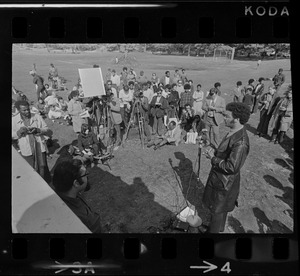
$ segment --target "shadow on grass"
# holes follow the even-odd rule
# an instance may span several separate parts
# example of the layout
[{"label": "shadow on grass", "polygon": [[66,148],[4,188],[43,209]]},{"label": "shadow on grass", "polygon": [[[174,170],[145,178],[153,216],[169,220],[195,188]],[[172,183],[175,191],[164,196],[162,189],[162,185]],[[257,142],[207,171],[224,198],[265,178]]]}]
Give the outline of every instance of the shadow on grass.
[{"label": "shadow on grass", "polygon": [[294,186],[294,172],[293,165],[294,167],[293,160],[289,158],[285,159],[279,158],[275,158],[274,160],[276,164],[277,164],[288,170],[290,170],[290,174],[288,179]]},{"label": "shadow on grass", "polygon": [[121,180],[120,176],[116,176],[98,166],[90,170],[89,181],[91,185],[91,189],[85,194],[85,197],[93,209],[100,214],[102,227],[105,232],[114,233],[148,233],[148,228],[152,226],[158,228],[164,219],[172,217],[173,213],[161,205],[154,201],[154,194],[150,192],[145,184],[140,177],[133,178],[133,184],[128,184]]},{"label": "shadow on grass", "polygon": [[269,220],[265,213],[260,209],[256,207],[254,209],[253,207],[253,212],[258,224],[260,234],[261,233],[292,233],[293,231],[291,230],[278,220]]},{"label": "shadow on grass", "polygon": [[270,175],[264,175],[263,177],[267,183],[268,183],[274,187],[279,189],[283,191],[283,192],[282,196],[279,196],[275,195],[276,198],[278,198],[284,202],[293,210],[294,198],[294,189],[290,188],[292,187],[287,187],[283,186],[281,182],[279,181],[274,177]]},{"label": "shadow on grass", "polygon": [[235,218],[231,215],[227,217],[228,226],[229,226],[233,229],[234,233],[239,233],[237,234],[244,233],[254,233],[254,231],[250,230],[248,230],[246,231],[239,220]]}]

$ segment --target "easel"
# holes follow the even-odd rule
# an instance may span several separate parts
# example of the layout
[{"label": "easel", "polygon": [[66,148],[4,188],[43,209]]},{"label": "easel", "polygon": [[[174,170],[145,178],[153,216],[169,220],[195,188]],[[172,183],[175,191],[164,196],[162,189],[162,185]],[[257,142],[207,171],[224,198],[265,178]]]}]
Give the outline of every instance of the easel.
[{"label": "easel", "polygon": [[133,105],[132,110],[130,117],[130,118],[125,134],[123,138],[122,145],[124,148],[124,144],[128,136],[129,131],[133,124],[134,124],[135,114],[137,115],[138,124],[139,130],[139,134],[141,142],[142,147],[144,150],[144,124],[145,120],[143,115],[141,111],[142,105],[140,100],[136,100]]}]

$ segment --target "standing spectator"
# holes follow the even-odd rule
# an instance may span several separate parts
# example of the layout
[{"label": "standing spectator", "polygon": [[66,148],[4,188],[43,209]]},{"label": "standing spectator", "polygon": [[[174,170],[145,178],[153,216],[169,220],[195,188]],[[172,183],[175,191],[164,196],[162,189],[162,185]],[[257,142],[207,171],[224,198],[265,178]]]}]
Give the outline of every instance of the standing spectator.
[{"label": "standing spectator", "polygon": [[125,128],[127,128],[130,117],[131,110],[131,106],[133,99],[133,93],[130,92],[129,89],[128,85],[124,85],[123,89],[119,91],[121,92],[119,93],[120,105],[120,111],[122,118],[122,120],[124,123]]},{"label": "standing spectator", "polygon": [[151,89],[151,83],[149,80],[148,82],[143,84],[143,95],[148,98],[148,101],[150,104],[154,95],[153,89]]},{"label": "standing spectator", "polygon": [[181,97],[181,95],[184,91],[183,81],[181,79],[180,81],[179,79],[178,84],[176,88],[177,92],[179,93],[179,97]]},{"label": "standing spectator", "polygon": [[120,146],[121,142],[121,132],[120,125],[122,122],[122,117],[120,111],[120,102],[119,98],[115,97],[114,93],[111,92],[109,95],[110,98],[109,105],[111,112],[113,124],[116,131],[116,142],[115,142],[117,148],[119,146]]},{"label": "standing spectator", "polygon": [[100,218],[99,214],[95,212],[90,208],[88,204],[80,194],[85,191],[89,185],[88,178],[88,173],[85,167],[80,160],[74,159],[70,161],[63,161],[58,164],[55,168],[53,176],[53,181],[52,183],[56,192],[62,199],[66,204],[79,218],[90,230],[93,233],[101,233],[101,229]]},{"label": "standing spectator", "polygon": [[236,102],[242,102],[243,100],[244,94],[242,90],[243,90],[242,86],[242,82],[240,81],[239,80],[236,84],[236,88],[234,88],[234,94],[233,101]]},{"label": "standing spectator", "polygon": [[187,75],[185,69],[182,69],[181,72],[181,79],[183,83],[187,83],[188,81]]},{"label": "standing spectator", "polygon": [[134,81],[136,78],[137,77],[135,72],[134,72],[133,68],[130,68],[129,72],[127,76],[128,83],[130,81]]},{"label": "standing spectator", "polygon": [[214,85],[215,90],[216,88],[217,94],[219,97],[221,94],[220,88],[221,86],[220,82],[216,82]]},{"label": "standing spectator", "polygon": [[194,100],[193,105],[193,109],[194,109],[196,114],[199,114],[202,118],[203,112],[202,107],[203,105],[204,93],[201,89],[201,84],[199,84],[197,85],[197,89],[193,94],[193,98]]},{"label": "standing spectator", "polygon": [[243,103],[233,102],[226,105],[226,113],[225,124],[230,130],[226,136],[223,139],[220,145],[216,150],[209,150],[205,152],[206,157],[211,160],[212,167],[205,187],[202,202],[210,210],[211,216],[211,220],[208,232],[213,233],[223,232],[225,227],[227,213],[232,211],[239,204],[237,203],[240,187],[240,171],[244,164],[249,153],[250,147],[249,138],[245,127],[244,126],[250,118],[250,110]]},{"label": "standing spectator", "polygon": [[72,117],[72,121],[73,129],[76,134],[79,134],[81,131],[81,127],[82,125],[85,121],[80,115],[83,111],[82,105],[80,101],[79,100],[79,94],[78,90],[73,90],[70,95],[71,99],[68,104],[68,112],[71,117]]},{"label": "standing spectator", "polygon": [[44,84],[44,80],[41,76],[37,75],[35,71],[31,70],[29,73],[33,78],[33,82],[36,86],[37,99],[41,97],[42,97],[44,100],[47,96],[46,90]]},{"label": "standing spectator", "polygon": [[181,115],[182,111],[187,103],[191,106],[193,106],[194,99],[193,98],[193,94],[190,89],[191,88],[189,84],[185,84],[184,87],[184,92],[181,94],[180,99],[179,108],[180,106],[179,114],[180,112],[179,117],[181,117]]},{"label": "standing spectator", "polygon": [[58,75],[58,71],[56,67],[51,63],[50,66],[49,74],[48,79],[51,83],[51,87],[54,89],[56,89],[60,88],[61,84],[60,85],[60,80]]},{"label": "standing spectator", "polygon": [[225,112],[225,100],[216,93],[218,93],[216,89],[211,89],[209,94],[204,103],[202,109],[206,112],[204,116],[204,119],[207,130],[208,128],[208,133],[210,142],[214,148],[218,148],[219,138],[219,128],[220,124],[224,121],[223,113]]},{"label": "standing spectator", "polygon": [[152,73],[151,81],[154,85],[158,85],[159,81],[159,79],[156,74],[157,73]]},{"label": "standing spectator", "polygon": [[46,135],[48,131],[48,127],[42,117],[37,113],[31,113],[29,102],[20,100],[22,101],[16,101],[15,106],[19,112],[19,113],[12,117],[12,139],[18,140],[18,144],[20,149],[21,154],[26,161],[38,172],[45,181],[49,182],[51,178],[47,163],[46,150],[47,152],[46,139]]},{"label": "standing spectator", "polygon": [[140,86],[141,84],[142,86],[142,84],[147,82],[148,80],[144,73],[144,71],[140,71],[140,75],[138,76],[137,80]]},{"label": "standing spectator", "polygon": [[111,77],[110,79],[113,85],[114,85],[118,88],[120,85],[120,76],[116,74],[116,72],[114,68],[111,72]]},{"label": "standing spectator", "polygon": [[244,91],[245,93],[248,87],[251,87],[252,89],[252,91],[254,91],[254,87],[255,89],[254,84],[255,80],[253,79],[249,79],[248,84],[245,86]]},{"label": "standing spectator", "polygon": [[163,117],[164,117],[166,110],[168,107],[168,103],[166,99],[162,96],[162,92],[163,91],[159,90],[156,96],[154,96],[150,104],[150,112],[154,119],[153,126],[153,134],[158,134],[160,137],[164,132]]},{"label": "standing spectator", "polygon": [[127,78],[128,72],[127,71],[127,67],[123,67],[121,74],[121,81],[123,85],[127,85]]},{"label": "standing spectator", "polygon": [[275,87],[269,87],[269,91],[263,95],[262,96],[260,102],[262,104],[260,108],[261,112],[260,113],[260,120],[258,125],[256,134],[260,137],[262,136],[266,136],[268,132],[268,128],[271,117],[275,108],[277,104],[280,99],[277,92]]},{"label": "standing spectator", "polygon": [[170,94],[168,98],[169,107],[168,112],[168,118],[175,118],[177,112],[177,118],[178,116],[178,109],[179,95],[176,89],[177,86],[176,83],[173,83],[170,92]]},{"label": "standing spectator", "polygon": [[252,110],[254,102],[254,96],[252,95],[252,91],[250,87],[248,87],[246,91],[246,93],[243,99],[243,103],[247,105],[249,107],[250,111]]},{"label": "standing spectator", "polygon": [[179,70],[177,69],[176,68],[173,79],[173,84],[177,84],[180,79],[181,81],[180,73],[179,75]]},{"label": "standing spectator", "polygon": [[264,88],[264,84],[263,82],[265,79],[261,77],[260,79],[259,77],[258,83],[253,91],[254,99],[253,109],[250,111],[255,114],[257,111],[259,102],[260,102],[261,95],[263,94]]},{"label": "standing spectator", "polygon": [[285,134],[290,127],[293,120],[293,114],[292,93],[292,89],[290,85],[289,88],[286,92],[284,97],[279,101],[272,115],[273,121],[271,125],[273,128],[271,140],[271,142],[278,143],[282,144]]},{"label": "standing spectator", "polygon": [[140,114],[144,117],[143,125],[144,131],[144,133],[147,139],[147,141],[148,145],[151,141],[151,134],[149,124],[149,111],[150,107],[149,103],[148,98],[144,96],[142,90],[139,90],[139,93],[143,95],[141,96],[140,95],[137,99],[136,97],[136,101],[140,101],[141,104],[136,106],[140,108],[139,109]]},{"label": "standing spectator", "polygon": [[111,72],[112,74],[111,68],[109,68],[107,69],[106,78],[106,82],[111,79]]},{"label": "standing spectator", "polygon": [[193,80],[189,80],[188,83],[189,83],[191,87],[191,91],[193,94],[194,90]]},{"label": "standing spectator", "polygon": [[280,88],[285,81],[285,75],[281,72],[283,72],[283,70],[281,67],[278,72],[273,78],[272,80],[277,92],[281,89]]},{"label": "standing spectator", "polygon": [[167,85],[171,85],[172,84],[172,80],[170,76],[170,71],[166,71],[165,74],[165,76],[161,78],[160,82],[165,86]]},{"label": "standing spectator", "polygon": [[107,83],[107,91],[110,90],[111,90],[111,91],[114,95],[117,99],[118,97],[118,93],[116,88],[112,86],[114,85],[113,84],[111,80],[108,80]]},{"label": "standing spectator", "polygon": [[258,69],[260,67],[261,63],[262,62],[260,58],[259,58],[257,62],[257,68],[255,69]]}]

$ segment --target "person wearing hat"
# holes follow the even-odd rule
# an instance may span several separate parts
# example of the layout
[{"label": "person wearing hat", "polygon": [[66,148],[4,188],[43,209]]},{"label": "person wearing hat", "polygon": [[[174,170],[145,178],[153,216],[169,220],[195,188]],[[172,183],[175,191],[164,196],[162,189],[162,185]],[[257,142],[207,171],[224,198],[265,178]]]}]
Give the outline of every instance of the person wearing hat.
[{"label": "person wearing hat", "polygon": [[113,82],[111,83],[117,87],[121,86],[120,85],[121,79],[120,81],[120,76],[116,74],[116,70],[114,68],[111,72],[111,74],[110,81]]},{"label": "person wearing hat", "polygon": [[264,85],[263,81],[265,81],[265,78],[261,77],[260,77],[258,81],[258,83],[252,93],[253,97],[254,95],[254,100],[253,108],[250,112],[255,114],[257,112],[259,103],[264,90]]},{"label": "person wearing hat", "polygon": [[206,129],[208,129],[209,140],[212,145],[216,148],[218,147],[219,139],[219,127],[221,123],[223,123],[224,119],[223,114],[225,112],[226,102],[225,104],[225,99],[218,95],[218,90],[214,88],[211,88],[209,94],[205,100],[202,108],[205,112],[204,116],[204,120],[206,127]]},{"label": "person wearing hat", "polygon": [[40,76],[36,74],[36,71],[32,70],[28,73],[33,77],[33,82],[36,86],[37,100],[41,97],[44,99],[47,97],[47,93],[44,84],[44,79]]},{"label": "person wearing hat", "polygon": [[285,93],[285,96],[280,100],[276,106],[272,115],[270,126],[273,127],[272,133],[271,140],[270,142],[274,142],[275,144],[279,143],[280,145],[283,141],[285,134],[290,127],[293,121],[293,112],[292,93],[292,89],[291,85],[290,85]]},{"label": "person wearing hat", "polygon": [[246,160],[250,150],[249,138],[245,127],[243,126],[248,122],[250,115],[250,110],[245,104],[238,102],[232,102],[227,104],[225,113],[225,124],[229,129],[229,131],[223,139],[217,149],[208,149],[203,154],[210,160],[212,167],[206,183],[202,199],[202,203],[210,211],[211,217],[208,232],[211,233],[219,233],[224,231],[227,215],[227,213],[232,211],[238,204],[238,199],[240,187],[240,182],[241,176],[240,172]]},{"label": "person wearing hat", "polygon": [[89,229],[93,233],[100,233],[102,232],[99,214],[94,211],[82,197],[82,193],[88,189],[89,185],[89,179],[88,177],[89,173],[86,168],[81,161],[77,159],[63,161],[57,164],[54,170],[52,184],[56,192],[66,204],[79,218]]},{"label": "person wearing hat", "polygon": [[285,75],[281,72],[283,72],[283,70],[281,67],[278,71],[278,73],[274,76],[272,80],[274,85],[276,89],[277,92],[278,90],[279,92],[280,88],[285,81]]},{"label": "person wearing hat", "polygon": [[191,92],[191,88],[190,84],[187,84],[187,82],[184,86],[184,91],[181,95],[180,97],[179,108],[179,113],[178,115],[180,119],[182,112],[185,107],[185,105],[188,103],[192,108],[194,100],[193,97],[193,93]]}]

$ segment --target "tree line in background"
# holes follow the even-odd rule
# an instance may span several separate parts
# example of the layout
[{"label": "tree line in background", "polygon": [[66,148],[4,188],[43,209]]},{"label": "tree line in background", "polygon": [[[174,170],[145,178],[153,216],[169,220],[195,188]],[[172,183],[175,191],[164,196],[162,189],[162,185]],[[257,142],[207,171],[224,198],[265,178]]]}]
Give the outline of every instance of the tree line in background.
[{"label": "tree line in background", "polygon": [[49,52],[53,50],[59,50],[70,51],[74,53],[85,51],[93,51],[97,50],[101,51],[118,52],[123,53],[136,51],[141,52],[150,52],[154,54],[176,55],[199,56],[204,57],[213,56],[215,49],[227,51],[231,51],[232,48],[235,47],[235,58],[242,57],[244,58],[259,57],[263,59],[268,57],[277,58],[281,57],[286,58],[290,58],[290,44],[285,43],[271,44],[215,44],[211,43],[197,44],[181,44],[177,43],[175,44],[21,44],[21,46],[31,49],[34,48],[46,48]]}]

